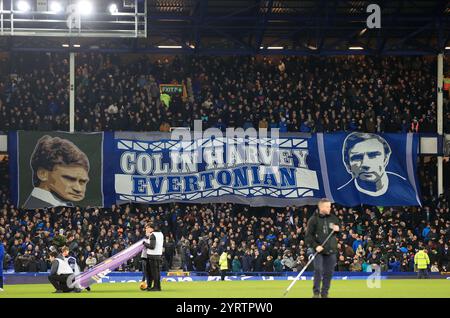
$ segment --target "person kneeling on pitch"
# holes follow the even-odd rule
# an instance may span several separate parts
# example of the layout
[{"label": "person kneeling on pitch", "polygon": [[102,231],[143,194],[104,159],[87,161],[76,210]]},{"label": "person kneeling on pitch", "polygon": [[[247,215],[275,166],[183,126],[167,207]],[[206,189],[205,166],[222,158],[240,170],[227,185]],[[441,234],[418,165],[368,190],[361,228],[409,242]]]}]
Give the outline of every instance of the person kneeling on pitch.
[{"label": "person kneeling on pitch", "polygon": [[56,289],[55,293],[70,292],[74,291],[75,293],[81,291],[77,288],[69,288],[68,283],[69,277],[73,275],[73,270],[61,254],[58,256],[56,252],[50,252],[51,269],[48,278],[50,282]]},{"label": "person kneeling on pitch", "polygon": [[147,248],[147,256],[148,278],[152,280],[154,286],[150,288],[151,283],[149,280],[147,291],[161,291],[161,286],[160,282],[161,276],[160,272],[161,264],[161,259],[163,251],[163,247],[164,239],[162,232],[160,232],[157,226],[152,224],[153,223],[148,223],[145,228],[146,234],[148,238],[149,242],[148,244],[144,239],[143,245]]},{"label": "person kneeling on pitch", "polygon": [[339,220],[335,215],[331,215],[331,202],[327,199],[321,199],[318,204],[319,212],[314,214],[308,221],[305,238],[308,247],[312,248],[318,253],[314,259],[314,281],[313,288],[314,298],[327,298],[333,273],[336,263],[337,241],[335,235],[332,235],[328,241],[322,246],[322,242],[330,235],[331,231],[338,232],[339,230]]}]

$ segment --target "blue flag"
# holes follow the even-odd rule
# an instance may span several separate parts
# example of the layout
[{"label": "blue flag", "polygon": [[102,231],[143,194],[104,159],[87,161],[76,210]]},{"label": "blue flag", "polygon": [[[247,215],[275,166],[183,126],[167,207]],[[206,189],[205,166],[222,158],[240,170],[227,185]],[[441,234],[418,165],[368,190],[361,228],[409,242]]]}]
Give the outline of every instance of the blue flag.
[{"label": "blue flag", "polygon": [[385,206],[420,205],[418,186],[416,175],[416,163],[418,152],[418,137],[413,134],[374,134],[354,132],[349,134],[341,133],[323,136],[318,138],[320,160],[324,163],[322,173],[327,174],[324,178],[324,189],[328,198],[343,205],[352,206],[363,204]]}]

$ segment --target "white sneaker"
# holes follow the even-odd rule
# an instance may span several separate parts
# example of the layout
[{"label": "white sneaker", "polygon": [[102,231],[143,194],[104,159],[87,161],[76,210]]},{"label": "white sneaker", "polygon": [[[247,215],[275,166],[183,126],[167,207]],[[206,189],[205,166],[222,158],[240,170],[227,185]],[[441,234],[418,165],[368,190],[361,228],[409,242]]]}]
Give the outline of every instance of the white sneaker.
[{"label": "white sneaker", "polygon": [[5,290],[1,288],[0,287],[0,292],[3,292]]}]

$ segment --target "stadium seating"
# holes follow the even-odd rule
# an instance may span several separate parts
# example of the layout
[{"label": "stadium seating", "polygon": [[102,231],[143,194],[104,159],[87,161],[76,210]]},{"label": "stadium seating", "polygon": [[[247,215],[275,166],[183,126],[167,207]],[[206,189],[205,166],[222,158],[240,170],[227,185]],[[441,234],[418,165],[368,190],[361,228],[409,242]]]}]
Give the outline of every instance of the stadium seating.
[{"label": "stadium seating", "polygon": [[[153,131],[169,126],[193,126],[193,120],[201,119],[204,127],[278,127],[282,131],[299,131],[306,132],[363,130],[369,132],[436,132],[436,94],[435,57],[417,57],[403,58],[389,57],[379,58],[359,56],[337,57],[289,57],[285,58],[225,57],[179,57],[151,60],[147,57],[119,55],[90,54],[80,54],[77,59],[76,131],[122,130]],[[1,130],[25,129],[30,130],[68,130],[68,62],[66,58],[57,54],[18,53],[0,61],[0,120],[3,124]],[[184,83],[187,97],[173,97],[168,107],[160,101],[158,83]],[[444,128],[448,134],[450,127],[450,114],[446,97],[444,112],[447,116]]]},{"label": "stadium seating", "polygon": [[[137,205],[116,206],[111,209],[54,208],[40,211],[26,211],[13,206],[9,201],[8,183],[0,185],[0,233],[4,234],[4,244],[6,248],[5,268],[13,268],[17,271],[45,271],[49,265],[47,261],[50,246],[67,245],[78,259],[83,270],[106,259],[140,239],[144,234],[143,225],[151,219],[160,223],[167,238],[165,247],[164,270],[179,269],[217,274],[217,264],[221,251],[228,245],[233,259],[237,257],[234,268],[247,272],[267,272],[300,270],[306,264],[307,254],[304,237],[307,218],[313,213],[315,207],[255,208],[232,204],[169,204],[145,207]],[[336,213],[346,225],[339,239],[339,257],[337,271],[365,271],[376,262],[385,271],[413,271],[413,257],[418,247],[427,246],[430,250],[430,259],[436,270],[449,271],[450,214],[448,193],[436,200],[435,189],[422,180],[423,207],[412,207],[396,208],[367,206],[352,208],[336,207]],[[434,161],[421,164],[424,180],[433,180],[436,174]],[[135,257],[118,270],[139,271],[139,258]],[[7,176],[7,164],[3,161],[0,165],[2,175]]]}]

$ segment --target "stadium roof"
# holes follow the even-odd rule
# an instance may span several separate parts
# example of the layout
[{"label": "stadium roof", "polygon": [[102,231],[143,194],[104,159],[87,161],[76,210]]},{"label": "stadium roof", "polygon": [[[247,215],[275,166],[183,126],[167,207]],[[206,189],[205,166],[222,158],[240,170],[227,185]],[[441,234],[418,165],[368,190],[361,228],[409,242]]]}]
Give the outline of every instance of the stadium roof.
[{"label": "stadium roof", "polygon": [[[126,52],[225,55],[273,54],[280,55],[329,55],[352,54],[409,55],[429,55],[444,51],[445,47],[450,45],[450,2],[443,0],[354,1],[322,0],[313,1],[285,0],[278,1],[270,0],[147,0],[147,39],[115,39],[71,38],[69,42],[80,44],[76,50],[93,50],[117,52]],[[60,46],[69,40],[62,38],[0,37],[0,50],[55,51],[68,50]],[[370,13],[365,12],[370,3],[377,3],[381,8],[381,29],[368,29],[365,22]]]}]

